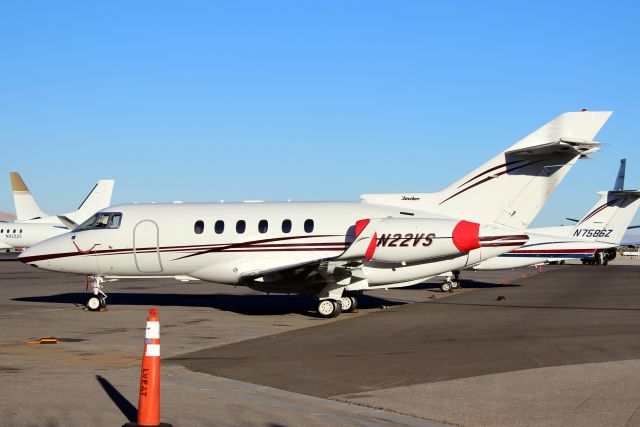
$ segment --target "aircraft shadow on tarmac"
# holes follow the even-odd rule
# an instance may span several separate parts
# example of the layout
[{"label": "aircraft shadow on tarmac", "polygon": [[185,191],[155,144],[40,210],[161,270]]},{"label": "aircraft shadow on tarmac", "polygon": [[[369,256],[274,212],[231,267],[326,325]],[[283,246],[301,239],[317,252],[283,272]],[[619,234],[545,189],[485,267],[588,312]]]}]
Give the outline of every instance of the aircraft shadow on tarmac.
[{"label": "aircraft shadow on tarmac", "polygon": [[[119,293],[111,292],[108,296],[108,304],[112,307],[120,305],[169,306],[196,307],[207,307],[240,314],[257,316],[290,314],[315,315],[314,309],[315,305],[313,298],[306,295],[252,295],[206,294]],[[63,293],[63,294],[14,298],[14,301],[34,302],[84,305],[88,299],[89,293]],[[404,305],[404,302],[381,298],[365,294],[358,297],[358,308],[369,309],[385,306],[391,306]]]},{"label": "aircraft shadow on tarmac", "polygon": [[[463,279],[461,282],[461,288],[474,289],[504,288],[509,287],[519,287],[522,285],[510,283],[501,283],[478,281],[473,280],[469,279]],[[411,286],[411,289],[432,291],[436,292],[440,292],[440,283],[432,283],[428,282]]]}]

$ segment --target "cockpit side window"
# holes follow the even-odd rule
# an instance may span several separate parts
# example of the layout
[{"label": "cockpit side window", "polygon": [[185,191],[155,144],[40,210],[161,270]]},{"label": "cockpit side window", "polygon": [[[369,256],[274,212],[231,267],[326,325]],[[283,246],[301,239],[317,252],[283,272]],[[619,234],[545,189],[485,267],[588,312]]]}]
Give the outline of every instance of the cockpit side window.
[{"label": "cockpit side window", "polygon": [[122,214],[120,213],[112,213],[109,220],[108,227],[110,229],[116,229],[120,226],[122,218]]},{"label": "cockpit side window", "polygon": [[122,220],[122,214],[118,213],[100,212],[88,219],[72,231],[76,232],[83,231],[93,229],[116,229],[120,227]]},{"label": "cockpit side window", "polygon": [[109,214],[107,213],[103,213],[99,214],[97,219],[93,226],[93,229],[98,229],[107,228],[109,218]]},{"label": "cockpit side window", "polygon": [[91,229],[95,221],[98,216],[98,214],[96,214],[88,219],[80,225],[73,230],[75,232]]}]

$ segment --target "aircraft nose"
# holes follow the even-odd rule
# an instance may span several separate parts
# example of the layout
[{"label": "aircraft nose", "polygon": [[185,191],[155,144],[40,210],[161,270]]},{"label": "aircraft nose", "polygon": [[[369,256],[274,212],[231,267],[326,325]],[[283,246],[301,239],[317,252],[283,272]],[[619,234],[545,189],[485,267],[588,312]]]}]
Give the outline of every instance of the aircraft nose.
[{"label": "aircraft nose", "polygon": [[59,241],[56,237],[43,241],[26,249],[18,256],[18,260],[26,264],[42,268],[49,266],[51,260],[59,256],[61,251],[59,249]]},{"label": "aircraft nose", "polygon": [[38,263],[41,259],[41,255],[43,255],[37,246],[40,246],[37,244],[33,246],[25,249],[19,254],[18,259],[22,262],[29,265],[38,266]]}]

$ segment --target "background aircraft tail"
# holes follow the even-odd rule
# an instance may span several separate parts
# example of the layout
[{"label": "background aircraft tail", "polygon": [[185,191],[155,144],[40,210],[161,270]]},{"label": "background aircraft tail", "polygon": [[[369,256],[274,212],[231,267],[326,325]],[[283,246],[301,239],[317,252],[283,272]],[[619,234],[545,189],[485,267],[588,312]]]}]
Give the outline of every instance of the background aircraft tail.
[{"label": "background aircraft tail", "polygon": [[610,244],[619,245],[632,220],[640,206],[640,190],[624,190],[624,180],[626,159],[622,159],[619,172],[615,183],[613,191],[598,192],[601,198],[583,217],[572,229],[571,236]]},{"label": "background aircraft tail", "polygon": [[612,113],[583,111],[565,113],[557,117],[440,192],[427,193],[368,194],[360,196],[364,202],[398,206],[408,209],[421,210],[462,218],[487,224],[497,224],[520,229],[528,227],[576,161],[599,149],[600,143],[593,141]]},{"label": "background aircraft tail", "polygon": [[11,172],[10,176],[16,213],[16,220],[21,221],[37,219],[47,217],[48,215],[42,212],[37,203],[18,172]]},{"label": "background aircraft tail", "polygon": [[114,180],[99,180],[98,182],[76,211],[58,216],[58,217],[67,227],[71,228],[74,226],[83,222],[98,211],[109,206],[111,202],[112,193],[114,186]]}]

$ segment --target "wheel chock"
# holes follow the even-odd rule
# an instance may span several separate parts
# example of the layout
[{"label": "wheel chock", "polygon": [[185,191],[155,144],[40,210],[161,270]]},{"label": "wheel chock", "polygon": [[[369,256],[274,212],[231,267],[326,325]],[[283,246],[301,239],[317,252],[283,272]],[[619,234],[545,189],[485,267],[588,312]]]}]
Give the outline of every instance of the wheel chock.
[{"label": "wheel chock", "polygon": [[501,302],[502,302],[506,301],[506,297],[504,296],[498,296],[496,300],[496,301]]},{"label": "wheel chock", "polygon": [[58,344],[59,342],[58,338],[52,337],[48,337],[50,338],[41,338],[37,341],[25,341],[25,344]]}]

